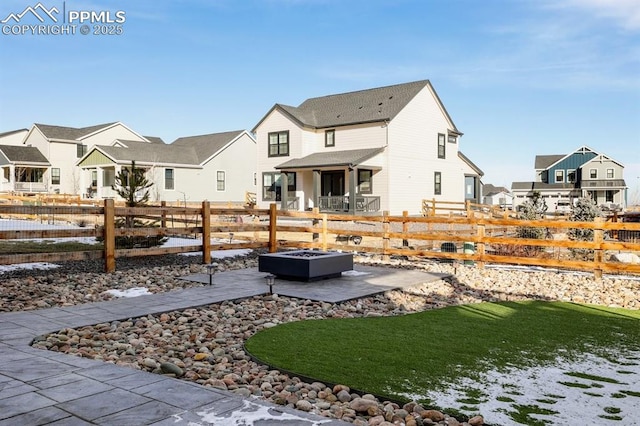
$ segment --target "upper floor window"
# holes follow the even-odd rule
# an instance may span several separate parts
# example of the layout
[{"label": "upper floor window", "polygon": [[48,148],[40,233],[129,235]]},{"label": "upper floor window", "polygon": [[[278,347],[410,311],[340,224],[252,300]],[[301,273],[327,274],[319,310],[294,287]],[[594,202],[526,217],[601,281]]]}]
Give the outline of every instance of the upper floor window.
[{"label": "upper floor window", "polygon": [[568,170],[567,173],[567,181],[570,183],[575,183],[576,181],[576,171],[574,170]]},{"label": "upper floor window", "polygon": [[217,191],[225,191],[225,185],[226,181],[225,176],[225,172],[223,171],[217,171],[216,174],[216,187]]},{"label": "upper floor window", "polygon": [[331,147],[335,146],[335,130],[333,129],[331,130],[326,130],[325,133],[325,147]]},{"label": "upper floor window", "polygon": [[614,169],[612,168],[608,168],[606,171],[606,175],[607,179],[613,179],[614,177]]},{"label": "upper floor window", "polygon": [[60,168],[52,168],[51,171],[51,184],[55,185],[60,184]]},{"label": "upper floor window", "polygon": [[372,194],[372,170],[362,169],[358,169],[358,186],[360,194]]},{"label": "upper floor window", "polygon": [[448,143],[457,143],[457,136],[455,135],[449,134],[448,137]]},{"label": "upper floor window", "polygon": [[174,169],[170,168],[166,168],[168,169],[165,169],[165,189],[168,190],[173,190],[174,188]]},{"label": "upper floor window", "polygon": [[434,194],[437,195],[441,195],[442,191],[441,172],[434,172]]},{"label": "upper floor window", "polygon": [[597,169],[590,169],[589,172],[590,179],[597,179],[598,174],[597,173]]},{"label": "upper floor window", "polygon": [[269,157],[284,156],[289,156],[289,131],[282,131],[280,132],[274,132],[268,134],[269,147],[268,155]]},{"label": "upper floor window", "polygon": [[77,147],[77,154],[76,152],[77,158],[80,158],[84,156],[87,152],[87,146],[85,145],[79,144],[75,147]]},{"label": "upper floor window", "polygon": [[438,158],[445,158],[446,152],[445,139],[445,135],[443,134],[438,134]]},{"label": "upper floor window", "polygon": [[560,183],[564,182],[564,170],[556,170],[555,173],[555,181],[556,183]]}]

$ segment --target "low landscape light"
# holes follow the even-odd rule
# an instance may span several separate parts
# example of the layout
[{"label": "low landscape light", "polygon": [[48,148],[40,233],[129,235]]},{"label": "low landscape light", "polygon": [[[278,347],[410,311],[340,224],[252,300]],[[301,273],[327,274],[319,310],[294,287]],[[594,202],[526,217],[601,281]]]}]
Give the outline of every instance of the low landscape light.
[{"label": "low landscape light", "polygon": [[234,234],[235,233],[231,232],[229,234],[229,242],[231,245],[232,241]]},{"label": "low landscape light", "polygon": [[207,264],[206,267],[207,273],[209,276],[209,285],[212,285],[213,283],[213,277],[218,267],[218,263],[212,262],[214,263]]},{"label": "low landscape light", "polygon": [[265,276],[266,283],[269,287],[269,295],[272,295],[273,293],[273,287],[275,280],[275,275],[271,274],[269,274]]}]

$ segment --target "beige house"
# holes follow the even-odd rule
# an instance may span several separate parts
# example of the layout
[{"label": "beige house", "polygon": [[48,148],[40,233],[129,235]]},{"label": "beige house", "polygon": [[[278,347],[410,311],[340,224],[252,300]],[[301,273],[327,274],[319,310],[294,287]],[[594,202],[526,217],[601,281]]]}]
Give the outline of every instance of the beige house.
[{"label": "beige house", "polygon": [[0,133],[0,145],[22,145],[22,143],[29,131],[28,129],[19,129]]},{"label": "beige house", "polygon": [[421,200],[426,198],[447,201],[480,200],[480,179],[483,172],[459,151],[461,133],[456,127],[430,82],[423,80],[409,83],[307,99],[297,107],[275,104],[253,129],[257,140],[258,205],[263,208],[276,201],[282,209],[304,210],[316,207],[325,212],[335,211],[366,214],[388,211],[392,214],[400,214],[403,210],[415,215],[421,211]]},{"label": "beige house", "polygon": [[37,148],[51,165],[39,176],[40,190],[35,192],[64,193],[77,195],[86,193],[86,180],[75,165],[77,159],[82,158],[92,146],[99,144],[112,144],[116,139],[132,140],[150,144],[151,140],[138,134],[120,122],[114,122],[81,128],[77,128],[39,124],[34,124],[23,140],[22,145]]},{"label": "beige house", "polygon": [[118,139],[109,145],[95,145],[76,163],[82,171],[83,185],[87,186],[90,197],[105,198],[118,196],[111,186],[115,183],[115,176],[123,170],[130,168],[132,161],[136,162],[136,167],[145,169],[147,179],[154,184],[149,190],[151,201],[183,201],[190,202],[208,200],[214,202],[244,202],[246,192],[255,192],[255,180],[256,142],[252,135],[245,130],[236,131],[180,138],[169,144]]}]

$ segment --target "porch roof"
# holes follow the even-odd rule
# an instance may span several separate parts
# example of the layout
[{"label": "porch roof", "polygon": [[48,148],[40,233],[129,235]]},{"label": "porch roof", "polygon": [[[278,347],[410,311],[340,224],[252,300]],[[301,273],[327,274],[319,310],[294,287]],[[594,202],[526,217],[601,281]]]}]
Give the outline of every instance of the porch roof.
[{"label": "porch roof", "polygon": [[355,150],[329,151],[317,152],[304,157],[289,160],[276,166],[275,169],[290,169],[313,168],[319,167],[342,166],[354,167],[382,152],[384,150],[383,146],[378,148],[360,149]]},{"label": "porch roof", "polygon": [[24,164],[49,166],[51,165],[47,159],[36,147],[26,146],[0,145],[0,151],[7,159],[10,163]]}]

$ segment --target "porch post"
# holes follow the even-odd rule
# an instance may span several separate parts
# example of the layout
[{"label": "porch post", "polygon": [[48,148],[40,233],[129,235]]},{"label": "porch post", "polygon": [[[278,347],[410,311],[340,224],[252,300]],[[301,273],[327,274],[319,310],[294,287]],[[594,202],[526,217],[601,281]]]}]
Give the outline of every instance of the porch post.
[{"label": "porch post", "polygon": [[356,208],[356,168],[349,168],[349,211],[351,214],[355,214]]},{"label": "porch post", "polygon": [[282,211],[286,211],[288,202],[287,203],[288,195],[288,184],[287,175],[285,172],[281,172],[280,177],[281,175],[280,183],[281,181],[281,209]]},{"label": "porch post", "polygon": [[314,208],[319,208],[320,182],[320,170],[315,169],[317,170],[313,170],[313,191],[312,195],[313,203]]}]

